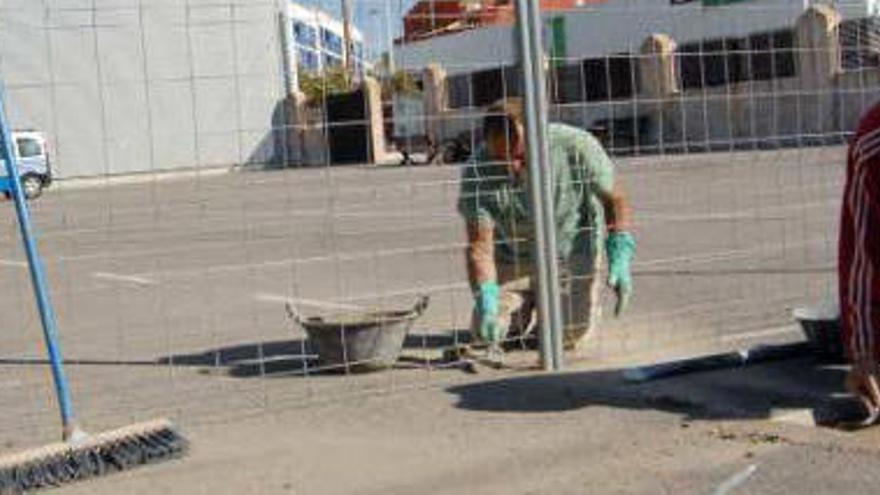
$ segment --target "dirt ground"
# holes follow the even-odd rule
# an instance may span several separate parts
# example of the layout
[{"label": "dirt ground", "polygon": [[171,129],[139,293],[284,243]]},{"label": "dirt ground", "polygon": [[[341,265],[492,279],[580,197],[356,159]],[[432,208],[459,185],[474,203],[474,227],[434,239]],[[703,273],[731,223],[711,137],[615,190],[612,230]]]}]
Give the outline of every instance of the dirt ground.
[{"label": "dirt ground", "polygon": [[[194,442],[188,459],[70,488],[72,493],[446,493],[711,493],[732,476],[757,466],[737,493],[859,493],[871,488],[875,433],[847,434],[768,421],[778,413],[810,407],[800,391],[782,395],[780,408],[767,403],[766,388],[737,405],[737,414],[693,414],[743,397],[743,391],[762,382],[775,391],[791,383],[734,380],[722,391],[703,382],[704,400],[694,403],[690,385],[657,391],[619,387],[614,378],[623,366],[801,338],[789,310],[833,295],[835,242],[843,147],[621,159],[618,166],[635,206],[639,252],[634,266],[637,289],[631,312],[622,320],[608,319],[577,362],[575,375],[552,380],[519,372],[477,377],[438,368],[430,361],[468,325],[471,301],[462,260],[463,228],[455,209],[459,171],[452,167],[306,170],[237,173],[190,178],[50,189],[33,207],[47,265],[78,410],[85,426],[94,432],[157,416],[173,416]],[[3,320],[0,344],[0,454],[56,440],[57,419],[24,262],[9,203],[0,204],[0,302]],[[432,304],[407,341],[406,364],[390,372],[361,376],[302,374],[303,333],[286,322],[283,303],[292,302],[308,313],[336,309],[409,305],[423,292],[432,295]],[[839,383],[833,372],[822,380]]]},{"label": "dirt ground", "polygon": [[[763,403],[748,394],[783,404],[786,393],[801,396],[802,406],[810,410],[809,397],[835,396],[836,378],[818,388],[808,383],[818,376],[805,370],[809,361],[794,360],[742,369],[683,376],[634,390],[620,383],[615,373],[574,372],[559,376],[521,373],[462,379],[457,385],[412,391],[229,420],[183,426],[194,447],[185,459],[69,487],[58,493],[289,494],[411,494],[415,493],[628,494],[797,493],[802,494],[875,493],[880,479],[880,428],[852,433],[826,428],[807,427],[770,419]],[[791,371],[802,370],[804,379],[793,385]],[[769,388],[753,387],[751,383],[772,382]]]}]

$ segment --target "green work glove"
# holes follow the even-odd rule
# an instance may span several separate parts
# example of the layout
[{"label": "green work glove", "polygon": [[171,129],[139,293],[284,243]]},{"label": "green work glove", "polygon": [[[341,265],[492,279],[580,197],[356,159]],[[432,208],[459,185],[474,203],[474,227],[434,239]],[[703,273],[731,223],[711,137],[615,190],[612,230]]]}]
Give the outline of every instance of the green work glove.
[{"label": "green work glove", "polygon": [[633,281],[631,271],[631,262],[634,257],[636,249],[636,241],[632,234],[625,232],[611,232],[606,239],[606,253],[609,261],[608,286],[612,288],[617,295],[617,303],[615,309],[615,316],[620,316],[625,310],[628,305],[633,289]]},{"label": "green work glove", "polygon": [[500,288],[496,281],[480,283],[476,299],[474,311],[478,318],[479,324],[479,333],[478,337],[484,341],[491,344],[498,343],[501,339],[501,330],[498,320],[500,308]]}]

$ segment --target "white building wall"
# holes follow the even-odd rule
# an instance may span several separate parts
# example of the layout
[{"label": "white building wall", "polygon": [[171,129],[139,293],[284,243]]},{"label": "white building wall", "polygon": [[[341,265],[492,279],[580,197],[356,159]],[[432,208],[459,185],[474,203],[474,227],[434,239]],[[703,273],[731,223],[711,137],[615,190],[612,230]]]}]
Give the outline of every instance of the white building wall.
[{"label": "white building wall", "polygon": [[[792,27],[797,17],[811,4],[811,0],[759,0],[722,7],[703,7],[700,1],[679,5],[671,5],[669,0],[611,0],[606,4],[582,8],[574,11],[546,13],[546,17],[564,15],[566,19],[567,53],[571,59],[581,59],[619,53],[636,53],[643,40],[653,33],[666,33],[679,43],[722,37],[737,37],[752,33]],[[400,67],[410,70],[418,70],[432,63],[439,63],[452,75],[514,64],[516,59],[515,31],[512,26],[496,26],[452,34],[398,46],[395,51],[396,62]],[[874,0],[842,0],[837,3],[844,19],[867,17],[876,13],[878,1]]]},{"label": "white building wall", "polygon": [[8,90],[11,119],[15,128],[30,127],[45,131],[50,142],[54,168],[59,177],[87,176],[233,165],[266,161],[272,157],[271,118],[284,94],[278,24],[279,5],[275,0],[223,3],[212,0],[117,0],[95,4],[90,0],[4,0],[0,17],[0,74]]}]

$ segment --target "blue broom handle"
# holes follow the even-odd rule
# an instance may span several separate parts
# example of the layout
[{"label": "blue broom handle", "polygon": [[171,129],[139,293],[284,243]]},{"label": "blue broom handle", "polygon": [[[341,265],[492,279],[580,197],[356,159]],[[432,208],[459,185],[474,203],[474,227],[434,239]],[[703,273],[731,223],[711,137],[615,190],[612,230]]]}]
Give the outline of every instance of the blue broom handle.
[{"label": "blue broom handle", "polygon": [[57,321],[50,299],[43,264],[39,254],[26,202],[20,183],[17,160],[13,148],[14,144],[7,118],[6,108],[5,89],[0,86],[0,131],[2,135],[1,156],[5,162],[5,167],[11,193],[15,206],[22,238],[27,257],[36,300],[41,320],[45,342],[50,362],[63,425],[65,432],[71,431],[74,427],[74,417],[69,385],[62,363],[62,355],[58,337]]}]

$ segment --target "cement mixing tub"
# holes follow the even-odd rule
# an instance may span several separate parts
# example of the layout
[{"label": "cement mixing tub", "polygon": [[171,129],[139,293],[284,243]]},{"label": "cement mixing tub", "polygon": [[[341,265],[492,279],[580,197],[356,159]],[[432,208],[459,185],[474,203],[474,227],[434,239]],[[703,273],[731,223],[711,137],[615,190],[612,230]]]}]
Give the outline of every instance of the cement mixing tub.
[{"label": "cement mixing tub", "polygon": [[392,367],[397,361],[402,351],[406,336],[416,319],[422,315],[427,308],[429,301],[429,296],[422,296],[411,310],[343,314],[332,319],[326,319],[318,317],[304,318],[291,305],[287,306],[288,314],[293,321],[304,329],[313,348],[317,354],[320,365],[324,367],[357,371],[374,371]]}]

